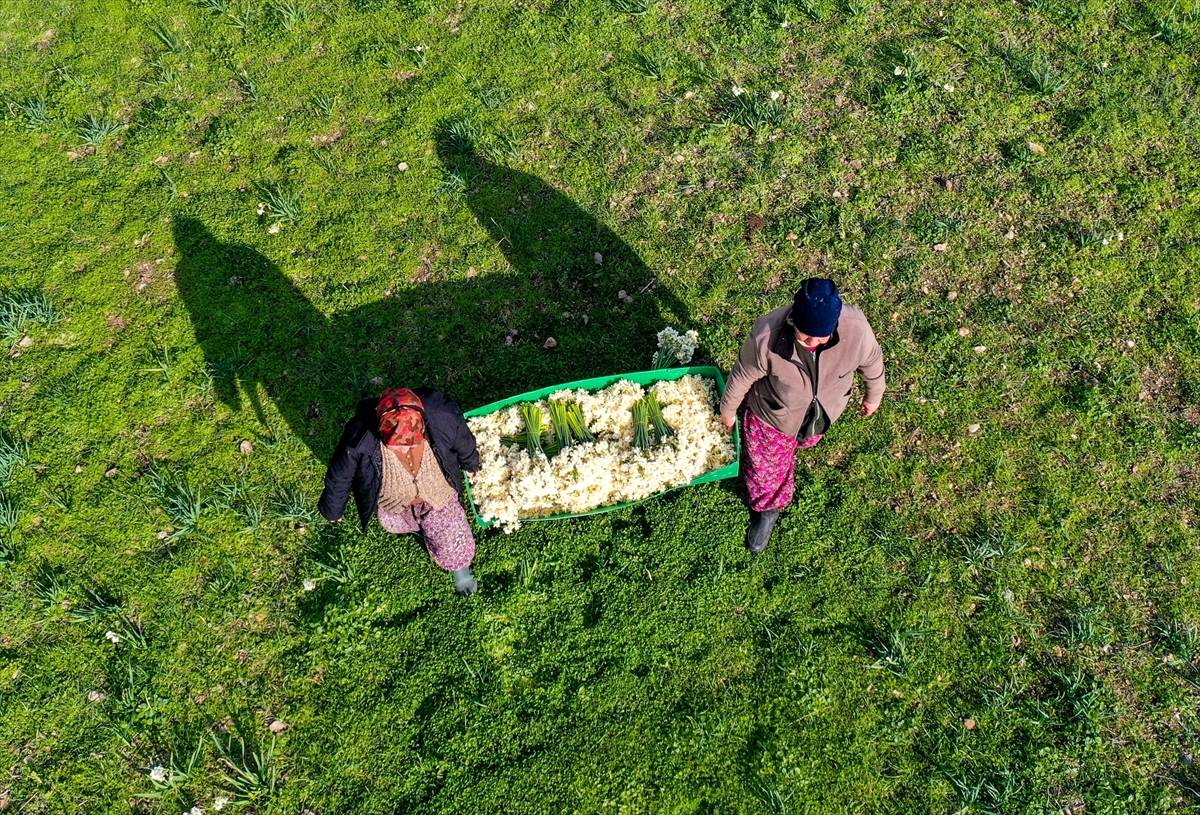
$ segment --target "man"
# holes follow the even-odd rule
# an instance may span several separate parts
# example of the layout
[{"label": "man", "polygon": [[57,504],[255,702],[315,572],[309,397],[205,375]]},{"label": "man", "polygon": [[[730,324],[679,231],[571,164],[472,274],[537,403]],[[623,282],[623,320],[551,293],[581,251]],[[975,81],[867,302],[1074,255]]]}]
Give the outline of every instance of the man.
[{"label": "man", "polygon": [[780,307],[757,320],[743,345],[721,401],[721,415],[726,428],[733,429],[739,408],[745,400],[744,436],[747,459],[745,473],[751,519],[746,538],[747,549],[756,554],[765,550],[781,510],[791,502],[794,492],[795,452],[815,446],[848,405],[856,369],[862,376],[866,393],[861,405],[863,416],[870,416],[879,408],[885,386],[881,349],[862,311],[842,304],[836,284],[829,279],[811,278],[802,281],[791,306]]}]

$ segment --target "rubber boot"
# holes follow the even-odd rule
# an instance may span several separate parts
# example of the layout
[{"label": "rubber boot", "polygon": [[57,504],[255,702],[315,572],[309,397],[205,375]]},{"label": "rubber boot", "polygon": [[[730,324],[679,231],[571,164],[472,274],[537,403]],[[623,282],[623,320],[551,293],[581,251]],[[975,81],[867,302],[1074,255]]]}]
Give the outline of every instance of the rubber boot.
[{"label": "rubber boot", "polygon": [[750,510],[750,523],[747,531],[745,545],[752,554],[760,554],[766,549],[769,542],[775,525],[782,510],[776,509],[760,512]]},{"label": "rubber boot", "polygon": [[478,589],[478,585],[469,566],[454,571],[452,574],[454,580],[456,592],[461,596],[469,596],[475,593]]}]

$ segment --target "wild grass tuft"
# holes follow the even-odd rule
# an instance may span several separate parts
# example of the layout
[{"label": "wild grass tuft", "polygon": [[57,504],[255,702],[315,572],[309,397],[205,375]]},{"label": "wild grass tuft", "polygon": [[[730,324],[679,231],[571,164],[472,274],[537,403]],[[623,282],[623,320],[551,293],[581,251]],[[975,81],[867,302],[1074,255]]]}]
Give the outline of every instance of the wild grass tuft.
[{"label": "wild grass tuft", "polygon": [[78,123],[77,132],[83,144],[94,147],[98,146],[105,140],[119,132],[122,127],[118,122],[108,117],[88,114]]},{"label": "wild grass tuft", "polygon": [[153,774],[154,768],[147,772],[147,777],[154,788],[154,792],[141,794],[139,798],[149,800],[160,800],[180,793],[185,786],[195,781],[199,781],[203,774],[203,756],[205,741],[202,737],[185,761],[178,754],[172,753],[166,765],[161,768],[165,771],[160,779]]},{"label": "wild grass tuft", "polygon": [[642,16],[647,14],[651,9],[653,5],[653,0],[608,0],[613,10],[622,14],[626,14],[636,16]]},{"label": "wild grass tuft", "polygon": [[772,100],[769,95],[739,88],[726,96],[718,111],[718,125],[738,125],[754,133],[775,128],[781,124],[785,111],[784,106],[777,100]]},{"label": "wild grass tuft", "polygon": [[285,221],[293,225],[299,225],[302,219],[302,209],[300,197],[297,192],[287,190],[276,184],[265,182],[253,182],[254,187],[264,199],[265,214],[269,217],[278,221]]},{"label": "wild grass tuft", "polygon": [[202,9],[214,15],[224,15],[230,7],[230,0],[192,0],[193,4]]},{"label": "wild grass tuft", "polygon": [[14,438],[6,434],[0,433],[0,490],[7,486],[16,468],[28,463],[30,451],[28,443]]},{"label": "wild grass tuft", "polygon": [[178,34],[165,23],[159,20],[152,20],[146,25],[149,31],[167,50],[174,54],[180,54],[183,49],[183,44]]},{"label": "wild grass tuft", "polygon": [[115,615],[121,611],[122,607],[120,600],[101,589],[86,588],[83,592],[83,600],[72,604],[68,617],[73,622],[80,623],[107,616]]},{"label": "wild grass tuft", "polygon": [[290,525],[306,527],[316,522],[320,517],[313,502],[307,493],[299,489],[293,488],[280,488],[272,497],[271,504],[277,518]]},{"label": "wild grass tuft", "polygon": [[757,779],[750,785],[755,796],[764,809],[771,815],[786,815],[789,811],[789,803],[793,797],[793,793],[784,794],[778,787],[765,780]]},{"label": "wild grass tuft", "polygon": [[1159,618],[1154,621],[1153,627],[1162,649],[1168,651],[1163,661],[1176,667],[1195,667],[1200,657],[1200,626],[1194,623],[1166,618]]},{"label": "wild grass tuft", "polygon": [[19,524],[20,517],[17,505],[0,490],[0,539],[10,539]]},{"label": "wild grass tuft", "polygon": [[242,94],[250,100],[253,105],[257,105],[259,101],[259,87],[256,81],[253,79],[245,68],[236,68],[233,72],[233,81]]},{"label": "wild grass tuft", "polygon": [[350,584],[354,577],[354,572],[347,557],[344,547],[339,546],[329,553],[328,561],[312,560],[311,564],[320,572],[318,580],[328,580],[340,585]]},{"label": "wild grass tuft", "polygon": [[[38,292],[17,292],[0,295],[0,342],[7,343],[10,351],[15,343],[22,339],[31,326],[49,327],[62,320],[62,315],[45,294]],[[3,460],[3,452],[0,450],[0,464]]]},{"label": "wild grass tuft", "polygon": [[796,6],[801,15],[810,21],[815,23],[823,21],[827,17],[827,12],[821,0],[797,0]]},{"label": "wild grass tuft", "polygon": [[639,75],[660,83],[666,76],[666,71],[669,63],[666,59],[653,55],[641,50],[636,50],[627,58],[626,63],[633,71]]},{"label": "wild grass tuft", "polygon": [[221,779],[229,787],[231,803],[235,806],[252,806],[258,808],[268,807],[275,794],[279,771],[274,763],[275,738],[266,749],[249,747],[241,737],[230,734],[223,742],[214,735],[213,739],[223,768]]},{"label": "wild grass tuft", "polygon": [[44,99],[32,98],[22,101],[9,101],[7,105],[10,115],[16,115],[23,119],[25,129],[32,132],[47,132],[52,124],[48,104]]},{"label": "wild grass tuft", "polygon": [[330,116],[338,103],[339,97],[335,95],[325,94],[317,94],[309,99],[309,107],[316,113],[323,116]]},{"label": "wild grass tuft", "polygon": [[44,563],[39,565],[28,581],[27,590],[36,605],[49,610],[60,608],[68,598],[69,592],[69,584],[66,576],[56,569],[49,567]]},{"label": "wild grass tuft", "polygon": [[299,3],[285,0],[278,0],[270,5],[270,9],[279,20],[286,31],[293,32],[308,19],[308,14],[304,6]]},{"label": "wild grass tuft", "polygon": [[1025,61],[1023,68],[1023,79],[1028,88],[1037,94],[1046,97],[1055,95],[1065,87],[1066,81],[1062,74],[1050,64],[1043,55],[1037,55]]},{"label": "wild grass tuft", "polygon": [[170,522],[172,528],[164,538],[170,543],[190,535],[198,535],[201,522],[208,513],[210,505],[199,486],[194,486],[185,476],[156,469],[149,472],[145,477],[149,490],[149,498]]}]

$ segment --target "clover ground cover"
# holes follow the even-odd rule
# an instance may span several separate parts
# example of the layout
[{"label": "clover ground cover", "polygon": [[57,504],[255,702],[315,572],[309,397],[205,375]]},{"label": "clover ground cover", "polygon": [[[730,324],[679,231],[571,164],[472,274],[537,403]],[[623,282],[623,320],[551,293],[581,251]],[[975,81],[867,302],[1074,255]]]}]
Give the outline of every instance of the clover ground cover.
[{"label": "clover ground cover", "polygon": [[[1153,812],[1195,806],[1198,444],[1197,9],[1191,3],[983,3],[566,1],[553,3],[10,1],[0,17],[0,240],[0,485],[0,799],[18,811],[179,812],[195,806],[310,812]],[[785,301],[797,276],[831,274],[874,322],[887,358],[890,392],[877,417],[844,419],[799,468],[803,502],[785,513],[771,550],[755,561],[740,549],[746,509],[733,484],[702,485],[604,516],[480,535],[480,596],[460,603],[413,541],[318,524],[312,508],[324,464],[356,399],[386,384],[433,384],[470,408],[544,385],[627,370],[664,324],[700,330],[702,360],[729,368],[754,317]]]}]

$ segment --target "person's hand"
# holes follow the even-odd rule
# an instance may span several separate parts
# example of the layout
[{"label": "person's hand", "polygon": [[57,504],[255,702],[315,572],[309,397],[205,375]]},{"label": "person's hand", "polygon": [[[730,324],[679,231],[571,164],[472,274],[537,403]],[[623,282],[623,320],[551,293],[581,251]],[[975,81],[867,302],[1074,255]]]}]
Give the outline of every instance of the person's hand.
[{"label": "person's hand", "polygon": [[880,406],[880,403],[870,403],[864,399],[861,406],[863,416],[870,416],[876,412]]},{"label": "person's hand", "polygon": [[722,417],[721,421],[726,429],[732,431],[736,423],[736,417]]}]

